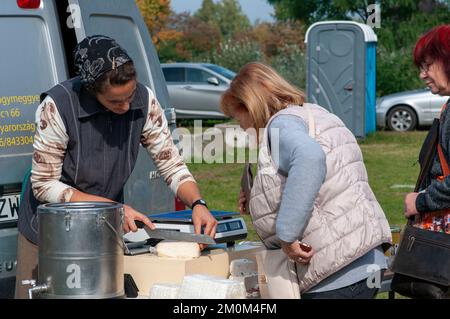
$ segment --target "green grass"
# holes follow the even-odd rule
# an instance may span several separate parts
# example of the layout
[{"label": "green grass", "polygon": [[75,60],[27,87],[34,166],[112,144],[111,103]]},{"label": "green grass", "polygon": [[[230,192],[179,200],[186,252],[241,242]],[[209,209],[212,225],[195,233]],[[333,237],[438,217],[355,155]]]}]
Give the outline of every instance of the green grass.
[{"label": "green grass", "polygon": [[[369,177],[369,182],[388,219],[391,226],[406,224],[403,215],[403,199],[406,193],[413,191],[412,187],[395,188],[395,185],[414,185],[419,171],[417,160],[420,147],[426,134],[425,130],[405,133],[380,131],[368,137],[360,143]],[[203,196],[208,203],[211,209],[233,211],[237,211],[237,203],[240,186],[240,179],[244,164],[188,164],[189,168],[197,180]],[[249,232],[248,240],[258,240],[249,218],[245,216]]]},{"label": "green grass", "polygon": [[[417,162],[419,151],[427,132],[423,131],[416,131],[407,133],[389,132],[378,132],[360,143],[369,177],[369,182],[391,225],[401,225],[405,224],[405,219],[403,215],[403,201],[404,197],[408,192],[412,192],[419,172],[419,166]],[[394,188],[394,185],[410,185],[413,187],[409,187]]]},{"label": "green grass", "polygon": [[[208,205],[211,209],[218,210],[233,211],[238,212],[238,207],[237,203],[240,189],[240,179],[244,168],[244,164],[188,164],[189,169],[196,179],[199,185],[203,198],[207,201]],[[248,228],[248,233],[247,240],[255,241],[259,239],[253,227],[249,216],[243,216]]]}]

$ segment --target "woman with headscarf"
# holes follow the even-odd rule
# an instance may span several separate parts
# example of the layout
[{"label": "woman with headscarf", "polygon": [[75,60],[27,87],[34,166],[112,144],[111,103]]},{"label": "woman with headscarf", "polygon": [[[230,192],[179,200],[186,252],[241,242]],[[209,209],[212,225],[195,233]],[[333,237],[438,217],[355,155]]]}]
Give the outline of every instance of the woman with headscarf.
[{"label": "woman with headscarf", "polygon": [[[86,37],[75,49],[75,63],[79,76],[60,83],[41,95],[41,102],[36,113],[37,128],[35,137],[31,176],[27,182],[19,212],[16,287],[16,298],[27,298],[27,287],[21,285],[23,279],[36,279],[38,258],[37,206],[42,203],[93,201],[123,202],[123,188],[135,165],[140,143],[146,148],[169,187],[184,203],[193,209],[192,216],[197,234],[204,226],[204,233],[214,237],[217,222],[206,207],[193,177],[183,162],[173,141],[162,109],[152,90],[137,81],[137,75],[133,62],[124,49],[119,46],[115,40],[101,35]],[[124,232],[137,231],[135,220],[141,221],[153,230],[154,226],[148,218],[128,205],[124,205]]]}]

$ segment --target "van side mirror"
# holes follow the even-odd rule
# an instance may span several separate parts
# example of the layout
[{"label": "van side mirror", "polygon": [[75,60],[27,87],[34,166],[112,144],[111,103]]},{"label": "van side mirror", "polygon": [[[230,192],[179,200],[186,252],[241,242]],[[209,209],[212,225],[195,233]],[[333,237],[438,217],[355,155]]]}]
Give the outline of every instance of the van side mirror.
[{"label": "van side mirror", "polygon": [[207,79],[207,82],[210,84],[217,86],[219,86],[219,80],[215,77],[211,77]]}]

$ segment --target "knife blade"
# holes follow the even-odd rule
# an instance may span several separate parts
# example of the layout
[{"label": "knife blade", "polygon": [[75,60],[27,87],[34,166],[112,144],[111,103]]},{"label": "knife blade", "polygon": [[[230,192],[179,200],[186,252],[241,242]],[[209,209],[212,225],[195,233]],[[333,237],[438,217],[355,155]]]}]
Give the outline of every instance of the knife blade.
[{"label": "knife blade", "polygon": [[174,230],[168,230],[158,229],[152,230],[146,226],[144,228],[149,237],[154,238],[160,239],[173,240],[189,242],[194,242],[203,244],[214,245],[217,243],[211,236],[188,233]]},{"label": "knife blade", "polygon": [[210,236],[204,234],[200,235],[190,233],[182,232],[175,230],[168,230],[160,229],[152,230],[141,221],[135,220],[136,226],[140,229],[144,229],[150,238],[161,239],[174,240],[190,242],[194,242],[204,244],[213,245],[217,244],[215,240]]}]

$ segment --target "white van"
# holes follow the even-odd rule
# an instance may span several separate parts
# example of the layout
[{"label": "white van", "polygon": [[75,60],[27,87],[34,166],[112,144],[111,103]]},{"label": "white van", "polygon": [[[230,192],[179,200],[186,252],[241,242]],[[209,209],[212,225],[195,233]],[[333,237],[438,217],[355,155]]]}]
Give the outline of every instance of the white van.
[{"label": "white van", "polygon": [[[35,128],[34,120],[40,94],[58,83],[75,76],[72,52],[77,43],[89,35],[102,34],[114,38],[128,53],[134,61],[138,74],[138,81],[150,87],[155,93],[165,111],[170,127],[175,129],[175,111],[169,108],[169,99],[167,89],[156,51],[152,43],[150,35],[134,0],[1,0],[0,5],[0,298],[13,298],[15,279],[17,234],[17,217],[22,181],[31,164],[32,147]],[[136,167],[125,188],[125,202],[144,213],[156,213],[176,210],[176,199],[157,172],[156,168],[146,151],[142,147]]]}]

